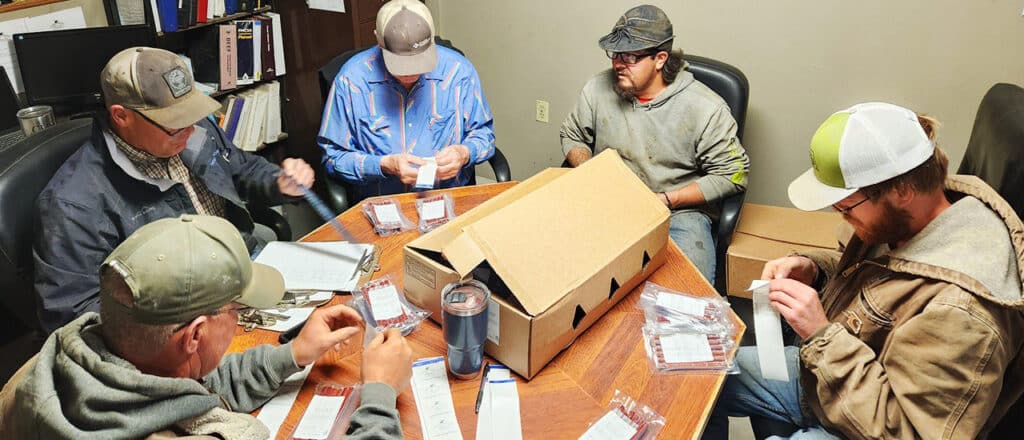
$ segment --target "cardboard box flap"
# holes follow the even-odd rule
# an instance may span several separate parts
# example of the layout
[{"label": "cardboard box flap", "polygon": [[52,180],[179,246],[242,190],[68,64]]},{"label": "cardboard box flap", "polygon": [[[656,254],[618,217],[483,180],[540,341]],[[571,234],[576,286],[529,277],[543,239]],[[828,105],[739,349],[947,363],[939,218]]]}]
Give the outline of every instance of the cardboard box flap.
[{"label": "cardboard box flap", "polygon": [[446,224],[410,242],[407,246],[416,249],[440,253],[444,247],[462,233],[463,227],[474,222],[483,217],[489,215],[511,201],[521,198],[534,189],[543,185],[556,178],[568,173],[571,169],[559,168],[549,168],[541,171],[527,180],[518,184],[514,187],[501,193],[472,209],[458,216]]},{"label": "cardboard box flap", "polygon": [[[485,259],[510,289],[529,314],[536,316],[548,309],[586,279],[618,258],[622,251],[666,221],[669,211],[622,161],[614,150],[606,150],[578,168],[464,228],[465,233],[442,251],[453,264],[458,260],[460,274]],[[475,241],[475,246],[468,245],[467,240]]]},{"label": "cardboard box flap", "polygon": [[467,231],[459,235],[446,246],[444,251],[444,255],[458,274],[464,277],[473,271],[478,265],[484,261],[486,257],[478,245],[476,240],[472,239]]},{"label": "cardboard box flap", "polygon": [[736,233],[742,233],[789,244],[806,245],[825,248],[832,248],[836,246],[838,225],[842,222],[842,217],[837,212],[806,212],[793,209],[747,203],[743,205],[736,228]]}]

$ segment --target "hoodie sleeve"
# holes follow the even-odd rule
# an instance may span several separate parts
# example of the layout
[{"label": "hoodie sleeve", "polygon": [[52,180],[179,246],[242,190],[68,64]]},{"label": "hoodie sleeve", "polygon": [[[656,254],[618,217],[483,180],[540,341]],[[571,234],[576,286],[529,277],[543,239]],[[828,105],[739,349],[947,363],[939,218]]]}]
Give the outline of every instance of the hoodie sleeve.
[{"label": "hoodie sleeve", "polygon": [[347,440],[392,439],[403,439],[401,424],[396,406],[397,394],[388,384],[373,382],[364,385],[362,389],[361,404],[350,419],[350,425],[345,437]]},{"label": "hoodie sleeve", "polygon": [[201,380],[206,388],[218,395],[230,406],[229,410],[237,412],[250,412],[261,406],[275,394],[287,377],[302,369],[295,364],[291,349],[291,343],[279,346],[261,345],[242,352],[230,354],[224,357],[217,368]]},{"label": "hoodie sleeve", "polygon": [[1018,351],[1004,343],[984,307],[958,287],[951,286],[919,314],[893,330],[889,351],[881,360],[873,350],[839,323],[830,324],[810,337],[800,349],[802,366],[816,378],[815,388],[804,392],[816,393],[822,406],[825,425],[845,438],[858,439],[888,438],[895,439],[933,438],[958,439],[977,438],[991,412],[1002,387],[1004,372]]},{"label": "hoodie sleeve", "polygon": [[567,116],[560,129],[560,138],[563,155],[567,156],[570,150],[578,147],[587,148],[593,152],[595,140],[595,118],[590,93],[591,83],[588,83],[580,93],[574,110]]},{"label": "hoodie sleeve", "polygon": [[746,190],[750,163],[749,158],[736,135],[737,125],[728,108],[723,104],[713,112],[698,142],[696,150],[698,165],[704,175],[695,181],[707,202],[712,202]]}]

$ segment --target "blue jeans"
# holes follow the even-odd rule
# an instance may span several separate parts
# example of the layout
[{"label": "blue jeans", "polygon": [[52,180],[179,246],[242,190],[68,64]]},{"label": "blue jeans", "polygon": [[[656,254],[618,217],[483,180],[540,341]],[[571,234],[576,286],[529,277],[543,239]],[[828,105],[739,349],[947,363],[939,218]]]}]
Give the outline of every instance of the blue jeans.
[{"label": "blue jeans", "polygon": [[670,223],[669,236],[696,267],[709,283],[713,285],[715,281],[716,259],[714,236],[712,232],[712,221],[707,214],[697,211],[673,211],[670,216]]},{"label": "blue jeans", "polygon": [[[794,346],[785,347],[785,354],[790,380],[785,382],[764,379],[761,375],[756,346],[745,346],[738,349],[735,360],[740,373],[728,376],[703,438],[708,439],[727,438],[728,426],[728,417],[737,417],[758,416],[792,424],[801,428],[787,438],[806,440],[827,440],[840,439],[821,428],[815,420],[805,417],[800,407],[799,362],[799,348]],[[781,437],[774,436],[768,438],[777,439]]]}]

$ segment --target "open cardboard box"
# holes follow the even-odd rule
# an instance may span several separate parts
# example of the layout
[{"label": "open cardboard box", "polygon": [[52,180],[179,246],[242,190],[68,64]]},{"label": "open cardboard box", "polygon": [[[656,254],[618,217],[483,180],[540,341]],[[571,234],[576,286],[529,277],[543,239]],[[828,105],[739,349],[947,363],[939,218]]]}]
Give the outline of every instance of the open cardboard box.
[{"label": "open cardboard box", "polygon": [[837,234],[842,218],[838,212],[807,212],[796,209],[753,204],[744,204],[727,253],[727,294],[750,299],[752,294],[746,290],[751,281],[760,278],[764,264],[773,259],[784,257],[796,251],[819,249],[835,249],[838,243]]},{"label": "open cardboard box", "polygon": [[669,212],[656,196],[629,170],[615,151],[607,150],[575,169],[548,169],[502,193],[439,228],[407,244],[404,249],[404,291],[409,301],[431,312],[431,319],[441,322],[440,293],[445,284],[473,277],[487,284],[492,292],[485,352],[528,380],[664,262],[668,238]]}]

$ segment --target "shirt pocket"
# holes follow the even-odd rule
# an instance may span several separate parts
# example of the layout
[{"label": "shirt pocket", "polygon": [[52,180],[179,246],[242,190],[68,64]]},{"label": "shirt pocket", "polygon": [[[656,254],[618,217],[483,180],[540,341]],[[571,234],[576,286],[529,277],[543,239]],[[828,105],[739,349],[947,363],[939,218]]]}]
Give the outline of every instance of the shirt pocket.
[{"label": "shirt pocket", "polygon": [[456,127],[458,120],[454,111],[442,112],[440,115],[432,116],[428,124],[428,129],[433,150],[437,151],[450,145],[462,143],[461,136],[456,136]]},{"label": "shirt pocket", "polygon": [[369,116],[359,117],[358,121],[359,125],[359,135],[369,143],[371,147],[370,151],[379,150],[385,154],[394,152],[392,148],[383,147],[390,144],[392,139],[395,135],[388,117],[384,115],[378,115],[376,116]]},{"label": "shirt pocket", "polygon": [[884,284],[884,280],[875,280],[860,291],[859,297],[854,306],[847,310],[843,317],[845,326],[861,340],[874,349],[876,353],[881,353],[885,342],[893,328],[895,320],[892,311],[893,303],[883,300],[885,294],[878,288]]}]

